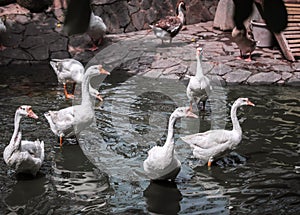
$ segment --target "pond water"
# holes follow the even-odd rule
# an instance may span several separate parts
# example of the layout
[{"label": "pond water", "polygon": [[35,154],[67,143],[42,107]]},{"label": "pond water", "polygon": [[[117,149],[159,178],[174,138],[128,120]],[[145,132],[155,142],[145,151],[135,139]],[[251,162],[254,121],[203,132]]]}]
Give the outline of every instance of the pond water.
[{"label": "pond water", "polygon": [[[155,145],[163,145],[166,138],[168,118],[177,106],[188,105],[185,92],[185,85],[181,82],[174,80],[149,79],[136,76],[129,77],[120,75],[119,71],[113,71],[111,76],[106,78],[100,89],[104,99],[103,103],[95,102],[95,120],[91,127],[78,136],[78,143],[73,139],[66,139],[63,148],[59,149],[57,138],[51,131],[43,113],[49,110],[55,110],[72,105],[72,101],[65,101],[61,85],[57,85],[57,79],[48,65],[35,65],[27,67],[15,66],[1,68],[0,93],[0,129],[1,137],[0,152],[9,143],[13,130],[13,119],[16,108],[23,104],[29,104],[40,118],[37,120],[25,119],[21,121],[23,138],[44,140],[46,159],[37,177],[17,176],[7,167],[2,158],[0,164],[1,195],[0,214],[7,214],[12,211],[21,214],[190,214],[300,214],[300,169],[295,168],[300,165],[299,157],[300,149],[300,95],[299,88],[293,88],[273,86],[248,86],[216,87],[208,102],[206,112],[199,112],[199,119],[182,119],[177,122],[175,128],[176,152],[182,164],[182,168],[175,182],[150,182],[144,174],[141,164],[147,155],[147,151]],[[190,149],[179,137],[185,135],[217,128],[231,128],[229,113],[232,104],[237,97],[247,97],[257,106],[253,107],[243,107],[238,110],[238,115],[243,131],[243,140],[234,150],[218,157],[210,169],[205,166],[199,166]]]}]

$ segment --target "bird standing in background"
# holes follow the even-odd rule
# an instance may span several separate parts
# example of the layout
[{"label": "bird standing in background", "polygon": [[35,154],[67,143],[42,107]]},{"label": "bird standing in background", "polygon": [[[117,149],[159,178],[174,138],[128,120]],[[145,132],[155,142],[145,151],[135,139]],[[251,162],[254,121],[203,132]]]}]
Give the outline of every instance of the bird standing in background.
[{"label": "bird standing in background", "polygon": [[157,38],[160,38],[164,44],[164,40],[169,40],[171,44],[173,38],[179,33],[182,28],[185,21],[185,15],[183,11],[184,10],[186,10],[185,4],[183,1],[179,1],[178,5],[176,8],[176,13],[179,15],[175,16],[168,16],[164,18],[159,20],[156,24],[152,25],[148,25],[153,31]]},{"label": "bird standing in background", "polygon": [[91,13],[91,14],[89,26],[87,32],[87,33],[90,37],[92,41],[92,47],[88,50],[94,51],[98,49],[98,47],[96,46],[100,45],[101,42],[103,38],[107,31],[107,27],[103,21],[102,18],[96,15],[92,12]]},{"label": "bird standing in background", "polygon": [[250,62],[251,60],[251,55],[254,50],[255,50],[257,42],[259,42],[254,40],[253,35],[251,31],[244,28],[240,30],[236,27],[235,27],[232,32],[232,36],[233,40],[237,45],[240,50],[240,57],[238,58],[242,59],[246,56],[248,55],[248,58],[247,56],[246,61]]}]

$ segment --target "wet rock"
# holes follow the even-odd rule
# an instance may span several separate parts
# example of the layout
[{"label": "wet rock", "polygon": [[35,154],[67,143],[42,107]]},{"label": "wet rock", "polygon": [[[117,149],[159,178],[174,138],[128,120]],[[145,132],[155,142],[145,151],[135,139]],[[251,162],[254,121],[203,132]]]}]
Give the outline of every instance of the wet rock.
[{"label": "wet rock", "polygon": [[29,23],[26,27],[25,33],[25,36],[32,36],[39,35],[45,33],[51,33],[55,27],[56,23],[55,19],[48,19],[47,21],[36,23],[38,22],[33,22]]},{"label": "wet rock", "polygon": [[286,83],[286,85],[291,86],[300,86],[300,74],[298,77],[295,75],[289,79]]},{"label": "wet rock", "polygon": [[39,13],[37,12],[42,12],[46,9],[51,5],[52,5],[52,0],[16,0],[19,5],[31,11],[32,12]]},{"label": "wet rock", "polygon": [[0,52],[0,57],[3,57],[11,59],[24,60],[33,60],[33,57],[28,53],[20,49],[16,49],[9,48],[5,49],[6,50]]},{"label": "wet rock", "polygon": [[42,46],[46,45],[46,43],[45,39],[41,36],[29,36],[24,39],[20,45],[21,48],[26,49],[38,46]]},{"label": "wet rock", "polygon": [[8,47],[12,47],[14,48],[18,47],[21,42],[23,38],[22,39],[22,35],[18,34],[6,33],[5,35],[1,36],[1,42],[2,42],[4,46]]},{"label": "wet rock", "polygon": [[49,47],[44,45],[39,45],[41,46],[35,46],[27,50],[33,57],[35,61],[36,60],[38,61],[47,60],[49,57]]},{"label": "wet rock", "polygon": [[16,22],[16,21],[10,19],[6,19],[5,24],[7,28],[7,32],[9,33],[13,33],[20,34],[25,30],[25,26]]},{"label": "wet rock", "polygon": [[273,71],[269,72],[261,72],[253,75],[246,81],[251,85],[258,85],[271,84],[275,83],[281,79],[281,75],[276,73]]},{"label": "wet rock", "polygon": [[9,64],[12,60],[11,58],[1,57],[0,55],[0,66],[5,66]]},{"label": "wet rock", "polygon": [[50,56],[50,59],[59,59],[70,58],[70,56],[68,52],[66,51],[59,51],[57,52],[52,52]]},{"label": "wet rock", "polygon": [[246,81],[251,74],[251,72],[246,70],[240,69],[238,69],[234,71],[226,74],[223,77],[226,81],[228,84],[229,85],[234,85],[242,83]]},{"label": "wet rock", "polygon": [[62,51],[66,51],[68,48],[68,39],[64,37],[60,37],[49,45],[49,49],[51,52]]}]

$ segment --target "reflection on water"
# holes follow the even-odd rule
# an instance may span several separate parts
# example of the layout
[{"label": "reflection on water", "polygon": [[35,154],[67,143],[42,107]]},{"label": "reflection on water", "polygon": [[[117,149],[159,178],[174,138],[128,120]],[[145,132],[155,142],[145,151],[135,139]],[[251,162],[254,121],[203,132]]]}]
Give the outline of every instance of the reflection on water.
[{"label": "reflection on water", "polygon": [[180,210],[180,202],[182,199],[182,195],[180,191],[178,190],[177,185],[175,182],[165,181],[151,181],[149,185],[145,191],[144,192],[144,196],[146,199],[147,206],[147,210],[152,214],[177,214]]},{"label": "reflection on water", "polygon": [[[168,118],[176,106],[188,105],[185,92],[185,87],[181,82],[157,80],[124,78],[120,82],[113,74],[100,89],[105,99],[103,104],[96,103],[95,112],[95,123],[78,137],[80,145],[66,144],[61,151],[57,146],[57,137],[53,135],[43,115],[49,109],[54,110],[71,105],[72,101],[65,101],[61,86],[58,87],[56,78],[48,65],[36,66],[28,68],[28,76],[21,75],[24,68],[1,70],[3,77],[0,81],[0,127],[1,139],[0,150],[3,151],[12,134],[15,109],[21,104],[30,104],[40,118],[36,121],[24,119],[22,126],[24,139],[39,139],[45,142],[45,161],[38,177],[30,180],[17,177],[1,160],[0,167],[1,198],[0,213],[5,214],[12,212],[19,214],[160,214],[162,213],[177,214],[299,214],[300,178],[299,172],[300,132],[300,94],[298,88],[241,86],[219,88],[211,95],[207,113],[200,113],[199,120],[181,119],[175,127],[176,152],[182,163],[182,169],[175,182],[150,182],[143,171],[142,163],[151,147],[164,144],[166,138]],[[240,108],[237,113],[243,132],[243,140],[233,151],[220,156],[210,170],[205,166],[199,167],[190,149],[179,137],[185,135],[217,128],[231,128],[229,113],[230,108],[236,97],[248,97],[257,105],[252,108]],[[77,142],[68,139],[67,143]]]}]

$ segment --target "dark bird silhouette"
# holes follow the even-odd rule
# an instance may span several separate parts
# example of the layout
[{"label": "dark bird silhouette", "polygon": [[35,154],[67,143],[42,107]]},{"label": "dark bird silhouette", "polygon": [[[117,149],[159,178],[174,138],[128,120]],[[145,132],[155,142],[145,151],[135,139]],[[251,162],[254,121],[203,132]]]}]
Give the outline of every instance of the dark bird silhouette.
[{"label": "dark bird silhouette", "polygon": [[278,33],[285,29],[287,25],[287,11],[285,6],[283,0],[233,0],[235,6],[233,19],[237,29],[241,30],[245,28],[243,22],[251,15],[253,8],[253,3],[255,3],[262,16],[262,17],[265,21],[269,29],[273,32]]},{"label": "dark bird silhouette", "polygon": [[70,0],[68,4],[68,6],[65,20],[64,25],[64,31],[69,35],[77,34],[81,34],[87,31],[89,25],[91,14],[91,9],[90,5],[91,1],[89,0]]}]

